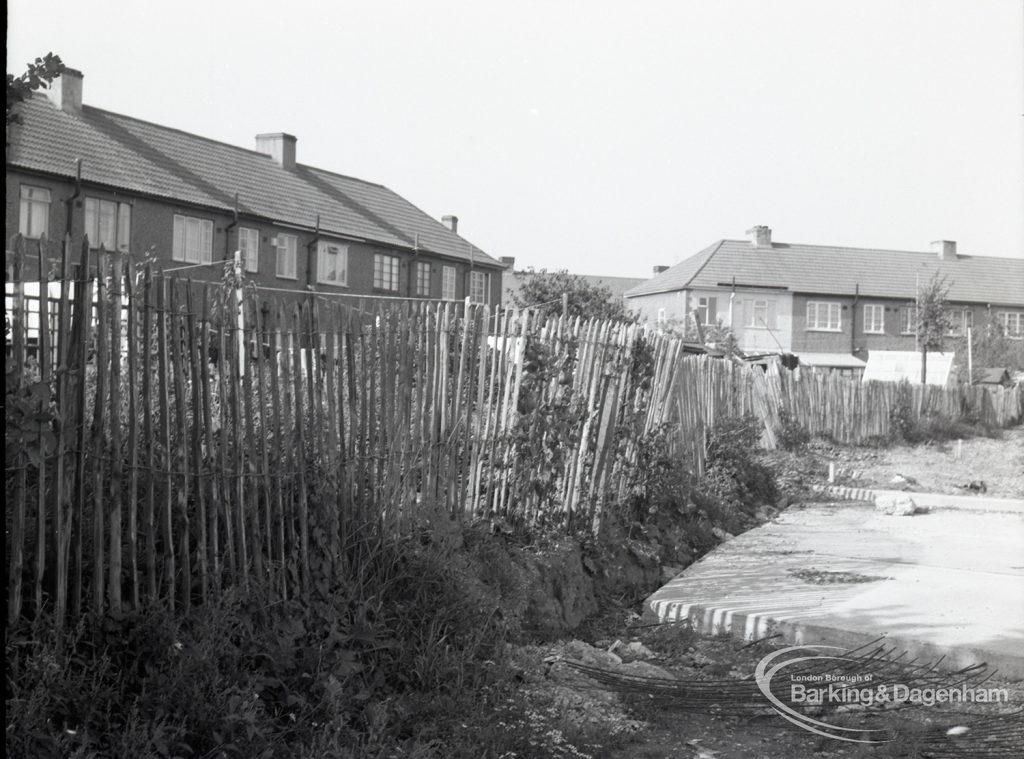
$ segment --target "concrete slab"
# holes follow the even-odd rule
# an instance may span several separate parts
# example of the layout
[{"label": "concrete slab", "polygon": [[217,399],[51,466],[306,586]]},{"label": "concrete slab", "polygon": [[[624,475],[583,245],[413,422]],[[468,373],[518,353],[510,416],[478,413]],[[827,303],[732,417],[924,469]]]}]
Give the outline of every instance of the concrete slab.
[{"label": "concrete slab", "polygon": [[889,644],[929,661],[945,656],[943,666],[953,669],[984,662],[1008,679],[1024,680],[1024,515],[1010,511],[944,510],[906,518],[877,513],[872,504],[834,503],[789,509],[775,520],[723,544],[651,596],[644,606],[647,621],[688,621],[702,632],[727,632],[750,640],[778,633],[790,644],[813,643],[857,647],[885,634]]}]

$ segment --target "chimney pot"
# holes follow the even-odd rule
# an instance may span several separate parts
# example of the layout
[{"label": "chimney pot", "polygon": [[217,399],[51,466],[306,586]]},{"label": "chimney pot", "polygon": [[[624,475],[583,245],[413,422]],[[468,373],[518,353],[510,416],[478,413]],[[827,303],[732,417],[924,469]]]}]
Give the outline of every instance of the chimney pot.
[{"label": "chimney pot", "polygon": [[442,218],[442,222],[454,233],[458,233],[458,217],[454,215],[443,215]]},{"label": "chimney pot", "polygon": [[756,225],[745,232],[750,236],[753,247],[772,247],[772,235],[770,227],[763,225]]},{"label": "chimney pot", "polygon": [[256,136],[256,150],[270,156],[279,165],[286,169],[293,170],[296,165],[296,149],[297,137],[280,131],[279,133],[264,133]]},{"label": "chimney pot", "polygon": [[937,252],[939,260],[956,260],[958,256],[957,251],[957,245],[956,241],[944,240],[939,240],[931,243],[932,247]]},{"label": "chimney pot", "polygon": [[76,115],[81,113],[82,107],[83,81],[84,76],[80,71],[66,67],[61,75],[52,82],[47,91],[48,98],[59,108],[67,113]]},{"label": "chimney pot", "polygon": [[655,265],[653,268],[653,275],[657,275],[669,269],[669,266],[661,265]]}]

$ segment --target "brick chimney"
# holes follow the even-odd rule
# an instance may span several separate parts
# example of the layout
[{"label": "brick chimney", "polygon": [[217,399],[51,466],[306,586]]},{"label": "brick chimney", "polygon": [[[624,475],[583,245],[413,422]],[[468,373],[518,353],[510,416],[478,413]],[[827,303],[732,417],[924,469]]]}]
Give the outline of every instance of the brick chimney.
[{"label": "brick chimney", "polygon": [[454,215],[443,215],[442,218],[442,223],[447,227],[454,233],[458,233],[458,217]]},{"label": "brick chimney", "polygon": [[62,74],[52,82],[47,90],[47,96],[57,107],[69,114],[77,115],[81,113],[82,107],[83,83],[83,75],[80,71],[66,67]]},{"label": "brick chimney", "polygon": [[931,242],[932,248],[937,252],[939,260],[956,260],[958,256],[957,253],[957,241],[943,240]]},{"label": "brick chimney", "polygon": [[296,165],[296,148],[297,138],[289,134],[281,132],[277,133],[264,133],[256,136],[256,150],[270,156],[279,165],[286,169],[293,170]]},{"label": "brick chimney", "polygon": [[771,231],[770,227],[763,225],[757,225],[746,231],[746,234],[750,236],[751,242],[754,247],[772,247]]},{"label": "brick chimney", "polygon": [[669,269],[669,266],[659,265],[655,265],[653,268],[653,273],[655,276]]},{"label": "brick chimney", "polygon": [[515,257],[509,256],[503,256],[499,259],[502,264],[506,265],[509,270],[513,270],[515,263]]}]

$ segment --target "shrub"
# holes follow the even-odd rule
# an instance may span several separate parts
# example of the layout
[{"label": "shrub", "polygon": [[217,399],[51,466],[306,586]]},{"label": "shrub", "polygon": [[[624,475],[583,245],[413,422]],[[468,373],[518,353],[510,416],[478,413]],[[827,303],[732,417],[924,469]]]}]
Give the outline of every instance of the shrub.
[{"label": "shrub", "polygon": [[773,471],[758,461],[755,454],[759,450],[760,424],[755,417],[746,416],[722,420],[711,432],[707,448],[705,473],[698,486],[705,493],[718,499],[728,506],[746,513],[752,513],[758,506],[778,500],[778,487]]},{"label": "shrub", "polygon": [[787,409],[781,409],[779,416],[779,423],[776,432],[777,441],[784,450],[791,451],[803,449],[810,441],[810,433]]}]

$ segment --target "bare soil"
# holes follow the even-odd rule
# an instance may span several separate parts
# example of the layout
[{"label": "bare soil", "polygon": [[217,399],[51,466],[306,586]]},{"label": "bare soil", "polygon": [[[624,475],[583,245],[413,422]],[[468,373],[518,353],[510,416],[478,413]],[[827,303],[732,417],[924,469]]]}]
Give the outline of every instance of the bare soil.
[{"label": "bare soil", "polygon": [[[823,446],[812,450],[819,457],[836,462],[840,482],[856,486],[912,490],[950,494],[980,493],[984,482],[984,491],[988,496],[1011,497],[1024,497],[1024,428],[1019,426],[1002,432],[999,438],[976,438],[915,446],[903,445],[880,449]],[[908,481],[906,487],[892,481],[898,475]]]}]

